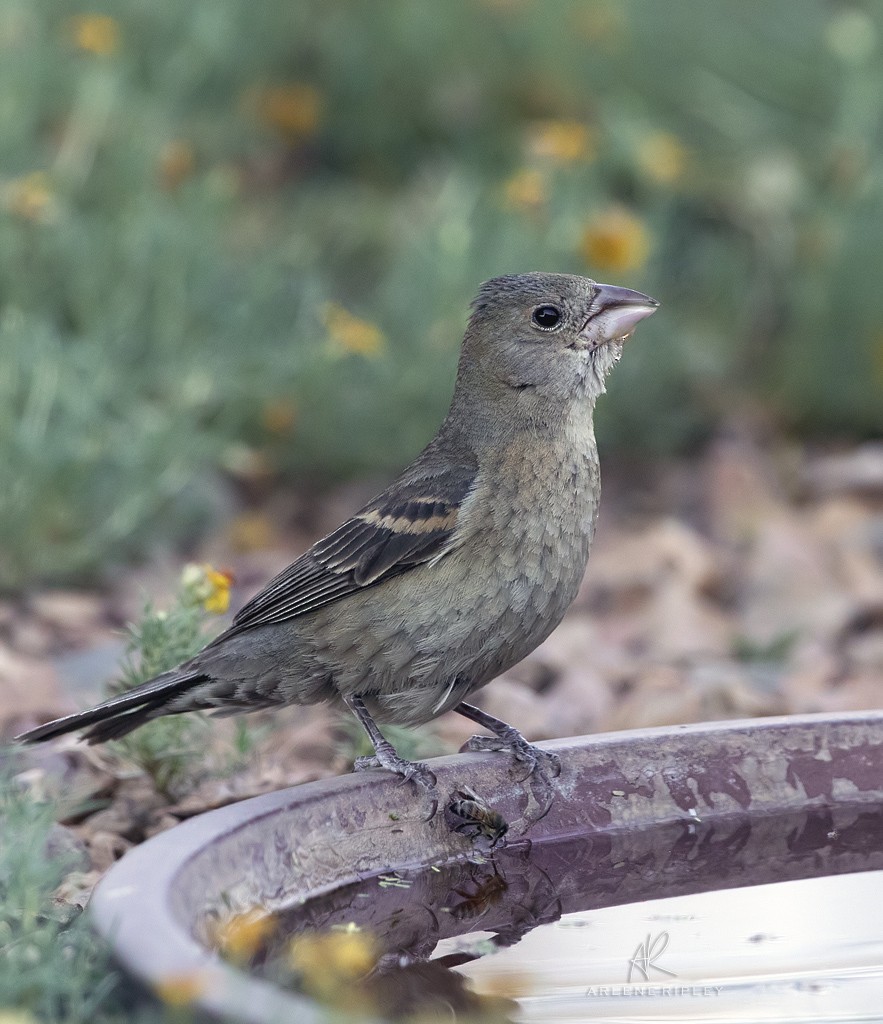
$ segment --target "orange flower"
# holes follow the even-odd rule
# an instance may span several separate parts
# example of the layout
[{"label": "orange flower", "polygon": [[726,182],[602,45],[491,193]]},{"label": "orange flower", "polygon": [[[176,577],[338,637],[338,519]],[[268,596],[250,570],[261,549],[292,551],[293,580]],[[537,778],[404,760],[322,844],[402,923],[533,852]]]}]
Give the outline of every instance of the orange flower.
[{"label": "orange flower", "polygon": [[335,303],[326,303],[322,315],[332,346],[342,352],[357,354],[367,357],[377,357],[382,351],[385,344],[384,335],[376,325],[368,321],[356,317],[343,307]]},{"label": "orange flower", "polygon": [[544,177],[538,170],[526,168],[516,172],[503,184],[503,191],[505,199],[507,205],[514,209],[525,210],[535,209],[543,205],[547,200],[547,189]]},{"label": "orange flower", "polygon": [[120,32],[118,22],[110,16],[94,14],[82,14],[71,18],[68,23],[69,36],[74,45],[82,51],[101,56],[111,55],[118,50],[120,42]]},{"label": "orange flower", "polygon": [[589,224],[583,234],[581,249],[583,257],[590,266],[601,270],[620,271],[632,270],[641,267],[646,261],[650,247],[650,237],[642,222],[628,211],[619,207],[612,207]]},{"label": "orange flower", "polygon": [[314,135],[319,125],[322,102],[320,92],[308,84],[294,83],[286,85],[270,87],[262,91],[257,98],[257,112],[262,121],[290,140],[296,140]]},{"label": "orange flower", "polygon": [[596,135],[585,123],[574,120],[551,120],[539,123],[531,129],[529,147],[534,156],[560,164],[568,164],[593,160],[596,155]]}]

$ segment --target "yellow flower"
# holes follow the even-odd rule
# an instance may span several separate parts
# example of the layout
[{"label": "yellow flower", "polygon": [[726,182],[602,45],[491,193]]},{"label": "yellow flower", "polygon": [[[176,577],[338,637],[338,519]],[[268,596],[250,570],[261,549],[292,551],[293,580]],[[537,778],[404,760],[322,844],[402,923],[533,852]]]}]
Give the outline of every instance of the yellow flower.
[{"label": "yellow flower", "polygon": [[376,942],[371,935],[359,930],[345,930],[331,933],[306,933],[293,938],[289,948],[289,960],[292,968],[301,975],[305,989],[315,997],[338,1004],[345,1003],[351,999],[350,987],[368,973],[376,964],[379,954]]},{"label": "yellow flower", "polygon": [[223,614],[228,610],[230,602],[230,589],[232,582],[232,577],[229,573],[218,571],[206,566],[206,576],[212,589],[202,604],[207,611],[218,614]]},{"label": "yellow flower", "polygon": [[687,165],[687,152],[677,137],[669,133],[659,132],[651,135],[640,143],[637,153],[638,165],[646,176],[661,184],[671,184],[681,177]]},{"label": "yellow flower", "polygon": [[530,135],[530,149],[534,156],[562,164],[593,160],[596,155],[596,135],[585,123],[574,120],[550,120],[533,125]]},{"label": "yellow flower", "polygon": [[190,973],[172,974],[167,975],[154,985],[154,990],[159,998],[169,1006],[182,1007],[190,1005],[205,991],[206,980],[199,972],[188,972]]},{"label": "yellow flower", "polygon": [[505,181],[503,188],[506,205],[516,209],[523,210],[537,209],[547,201],[547,189],[545,179],[539,170],[526,168],[518,171]]},{"label": "yellow flower", "polygon": [[3,205],[9,212],[22,219],[37,223],[48,223],[55,219],[58,211],[57,201],[48,174],[43,171],[36,171],[15,179],[6,185],[3,191]]},{"label": "yellow flower", "polygon": [[296,140],[314,135],[319,125],[322,103],[322,99],[318,90],[301,82],[267,88],[257,95],[257,114],[263,122],[290,140]]},{"label": "yellow flower", "polygon": [[276,919],[262,909],[255,908],[244,913],[237,914],[219,925],[215,938],[215,944],[222,954],[229,959],[245,964],[261,949],[276,929]]},{"label": "yellow flower", "polygon": [[624,271],[640,268],[646,261],[650,247],[650,237],[642,222],[628,211],[619,207],[613,207],[600,215],[586,227],[582,238],[581,252],[588,265],[601,270]]},{"label": "yellow flower", "polygon": [[158,170],[161,184],[167,190],[174,190],[185,180],[193,174],[196,162],[193,146],[187,140],[174,140],[167,143],[160,153]]},{"label": "yellow flower", "polygon": [[181,585],[186,602],[192,605],[200,604],[209,612],[222,614],[228,610],[230,601],[230,588],[234,578],[230,573],[216,570],[210,565],[188,564],[182,572]]},{"label": "yellow flower", "polygon": [[119,49],[120,35],[119,25],[116,20],[109,16],[94,14],[82,14],[71,18],[68,24],[70,38],[75,46],[82,51],[101,56],[113,54]]},{"label": "yellow flower", "polygon": [[377,357],[382,351],[385,344],[384,335],[376,325],[355,316],[337,303],[325,303],[322,316],[332,346],[342,352],[358,354],[368,357]]}]

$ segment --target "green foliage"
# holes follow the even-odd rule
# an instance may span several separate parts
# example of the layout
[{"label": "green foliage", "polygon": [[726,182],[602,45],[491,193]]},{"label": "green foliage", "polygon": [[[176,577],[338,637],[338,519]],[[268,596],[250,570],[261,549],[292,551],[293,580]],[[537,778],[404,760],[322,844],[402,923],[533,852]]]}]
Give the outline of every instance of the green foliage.
[{"label": "green foliage", "polygon": [[[148,602],[139,621],[129,627],[128,651],[115,692],[123,692],[174,667],[197,652],[205,643],[204,628],[209,615],[204,606],[204,592],[195,573],[193,579],[183,581],[176,600],[168,610],[157,610]],[[112,744],[121,754],[151,777],[158,791],[172,800],[205,774],[206,735],[211,725],[198,712],[157,718]],[[248,740],[238,733],[236,751],[248,751]]]},{"label": "green foliage", "polygon": [[799,638],[799,633],[795,631],[786,631],[763,644],[741,635],[736,637],[733,646],[733,655],[740,661],[750,664],[762,664],[783,665],[787,659]]},{"label": "green foliage", "polygon": [[9,776],[0,773],[0,915],[0,1018],[5,1008],[33,1016],[36,1022],[75,1024],[153,1024],[170,1018],[152,1005],[140,1002],[110,960],[109,950],[79,914],[54,903],[51,895],[71,866],[69,858],[53,854],[50,831],[54,817],[53,806],[34,802]]},{"label": "green foliage", "polygon": [[[663,310],[642,328],[601,409],[602,443],[652,451],[684,448],[732,416],[758,407],[789,430],[862,436],[879,430],[883,319],[877,284],[883,205],[881,11],[871,4],[833,5],[817,0],[617,0],[560,0],[553,16],[540,0],[387,0],[377,5],[335,0],[193,0],[102,0],[97,9],[68,0],[0,0],[0,431],[0,537],[0,588],[38,579],[77,579],[143,553],[160,537],[179,542],[192,536],[217,506],[218,476],[261,468],[304,482],[394,471],[430,436],[448,398],[466,304],[480,279],[519,269],[568,269],[646,290],[663,300]],[[382,342],[366,347],[329,326],[328,301],[377,326]]]}]

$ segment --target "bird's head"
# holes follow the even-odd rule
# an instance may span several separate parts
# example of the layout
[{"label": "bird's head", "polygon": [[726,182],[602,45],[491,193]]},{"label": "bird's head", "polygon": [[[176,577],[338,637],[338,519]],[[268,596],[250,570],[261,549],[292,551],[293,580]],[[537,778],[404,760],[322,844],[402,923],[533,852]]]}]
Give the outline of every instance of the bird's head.
[{"label": "bird's head", "polygon": [[586,400],[593,402],[604,390],[605,377],[622,354],[623,344],[640,321],[651,315],[660,304],[654,299],[637,291],[596,282],[579,276],[536,272],[495,278],[482,285],[473,305],[473,310],[465,336],[459,377],[476,375],[484,381],[484,390],[519,390],[527,403],[533,398],[538,404]]}]

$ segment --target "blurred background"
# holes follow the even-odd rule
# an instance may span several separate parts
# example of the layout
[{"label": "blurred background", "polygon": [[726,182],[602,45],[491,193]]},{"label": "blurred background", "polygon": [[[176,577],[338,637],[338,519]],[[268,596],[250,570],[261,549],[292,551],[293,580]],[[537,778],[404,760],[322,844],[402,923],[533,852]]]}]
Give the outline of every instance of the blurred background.
[{"label": "blurred background", "polygon": [[[189,604],[222,615],[387,482],[432,437],[448,402],[469,301],[484,278],[531,269],[577,272],[651,293],[664,304],[630,345],[598,410],[605,493],[598,539],[584,590],[570,617],[538,654],[486,692],[536,735],[719,717],[879,705],[883,675],[883,291],[880,286],[883,221],[883,9],[871,2],[836,0],[616,0],[385,0],[377,5],[346,0],[106,0],[0,0],[0,649],[1,719],[23,723],[89,700],[118,670],[121,628],[141,615],[145,598],[171,601],[183,566]],[[187,631],[148,642],[147,669],[197,642]]]},{"label": "blurred background", "polygon": [[[883,7],[873,0],[211,0],[0,0],[0,740],[185,658],[270,576],[389,481],[432,436],[447,406],[469,301],[484,278],[532,269],[580,273],[656,295],[663,308],[636,332],[597,412],[605,492],[589,574],[570,615],[539,650],[480,694],[481,705],[536,738],[711,719],[879,707],[883,690]],[[204,809],[270,789],[347,770],[365,742],[350,721],[317,708],[212,724],[193,716],[157,721],[110,748],[55,747],[0,753],[1,822],[0,883],[0,957],[16,967],[0,979],[0,1002],[47,1020],[124,1022],[132,1015],[113,1001],[126,988],[77,916],[100,874],[131,845]],[[405,757],[456,749],[471,728],[449,716],[415,733],[389,732]]]},{"label": "blurred background", "polygon": [[16,590],[41,582],[83,584],[163,543],[191,543],[232,506],[284,483],[311,493],[350,479],[386,480],[429,439],[446,407],[468,302],[483,278],[526,269],[570,271],[648,291],[664,302],[613,378],[598,431],[608,463],[693,453],[732,425],[789,441],[855,443],[880,431],[883,382],[883,297],[880,286],[883,191],[881,9],[871,2],[631,0],[481,0],[353,2],[349,0],[113,0],[92,6],[66,0],[0,0],[0,467],[0,588]]}]

